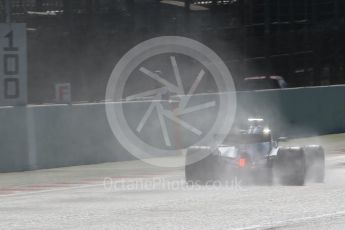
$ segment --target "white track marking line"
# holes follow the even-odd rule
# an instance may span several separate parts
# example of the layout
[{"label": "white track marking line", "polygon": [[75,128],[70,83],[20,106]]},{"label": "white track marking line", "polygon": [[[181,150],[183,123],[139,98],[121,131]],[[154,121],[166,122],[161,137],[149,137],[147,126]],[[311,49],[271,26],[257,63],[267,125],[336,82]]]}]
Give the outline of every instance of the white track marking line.
[{"label": "white track marking line", "polygon": [[330,156],[326,157],[326,161],[334,161],[345,160],[345,155],[343,156],[336,156],[328,157]]},{"label": "white track marking line", "polygon": [[11,194],[1,195],[0,194],[0,198],[9,197],[22,197],[22,196],[38,194],[45,193],[61,191],[71,190],[80,189],[86,188],[95,187],[103,186],[103,183],[99,184],[94,184],[90,185],[76,186],[64,188],[52,189],[42,190],[38,191],[26,192],[20,192]]},{"label": "white track marking line", "polygon": [[[99,180],[99,183],[96,184],[86,185],[75,186],[63,188],[50,189],[35,191],[23,192],[19,192],[17,193],[0,195],[0,198],[15,198],[24,197],[28,195],[32,195],[46,193],[64,191],[80,189],[98,187],[104,187],[104,179],[108,177],[104,177],[104,178]],[[158,178],[161,179],[165,179],[174,178],[177,176],[167,175],[162,175],[156,176],[158,175],[153,175],[149,177],[143,177],[129,178],[123,177],[125,178],[117,178],[116,181],[123,183],[134,183],[140,180],[140,181],[145,180],[150,180]],[[0,202],[1,204],[1,199]]]},{"label": "white track marking line", "polygon": [[340,211],[338,212],[337,212],[325,214],[313,216],[298,218],[284,220],[275,222],[269,224],[265,224],[259,225],[261,224],[255,225],[253,225],[241,228],[236,228],[233,230],[244,230],[263,229],[269,229],[274,228],[287,226],[304,222],[311,220],[315,220],[319,219],[345,215],[345,211]]}]

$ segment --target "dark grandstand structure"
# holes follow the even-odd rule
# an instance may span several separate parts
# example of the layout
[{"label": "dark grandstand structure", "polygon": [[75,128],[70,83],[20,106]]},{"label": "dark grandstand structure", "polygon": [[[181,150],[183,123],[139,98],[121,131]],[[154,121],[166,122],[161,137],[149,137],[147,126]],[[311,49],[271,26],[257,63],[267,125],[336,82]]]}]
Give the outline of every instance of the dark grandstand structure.
[{"label": "dark grandstand structure", "polygon": [[[104,97],[106,83],[114,66],[124,53],[140,42],[153,37],[165,35],[180,35],[199,40],[214,50],[227,64],[235,77],[237,83],[247,76],[276,75],[283,76],[291,87],[315,86],[345,83],[345,1],[338,0],[197,0],[173,1],[169,0],[12,0],[12,21],[27,23],[28,34],[29,98],[30,103],[44,103],[54,101],[54,84],[60,82],[71,82],[73,101],[101,101]],[[2,20],[5,21],[4,6],[2,0]]]}]

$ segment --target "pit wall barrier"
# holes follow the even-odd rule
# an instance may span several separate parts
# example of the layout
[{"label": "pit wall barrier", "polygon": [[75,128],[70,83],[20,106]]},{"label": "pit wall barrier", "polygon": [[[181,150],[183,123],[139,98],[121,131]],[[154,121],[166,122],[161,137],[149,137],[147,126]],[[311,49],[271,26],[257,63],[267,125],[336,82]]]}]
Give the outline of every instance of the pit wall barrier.
[{"label": "pit wall barrier", "polygon": [[[107,121],[104,103],[89,103],[87,104],[57,105],[32,105],[20,107],[0,107],[0,172],[9,172],[78,165],[117,161],[131,160],[136,159],[119,142],[115,137]],[[263,117],[275,132],[275,136],[311,136],[345,132],[345,108],[343,100],[345,99],[345,86],[300,88],[277,90],[269,90],[245,92],[237,92],[237,111],[236,116],[238,120],[250,117]],[[122,106],[127,115],[128,122],[133,130],[144,114],[150,102],[132,102],[124,104],[119,102],[114,106]],[[151,144],[161,146],[163,142],[162,138],[154,138],[151,134],[161,132],[159,125],[154,125],[157,118],[153,117],[152,124],[147,126],[143,137]],[[195,96],[195,102],[212,100],[215,95],[207,94]],[[215,113],[211,112],[203,116],[209,120],[215,119]],[[188,141],[194,135],[183,135],[183,143]],[[198,121],[202,127],[204,117]],[[199,129],[207,129],[206,126]],[[157,137],[162,137],[161,133]]]}]

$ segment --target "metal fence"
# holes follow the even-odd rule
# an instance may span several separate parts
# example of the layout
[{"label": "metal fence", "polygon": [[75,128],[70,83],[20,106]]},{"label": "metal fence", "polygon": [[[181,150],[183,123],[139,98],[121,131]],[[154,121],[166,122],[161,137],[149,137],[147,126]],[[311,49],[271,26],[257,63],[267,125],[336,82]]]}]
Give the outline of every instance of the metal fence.
[{"label": "metal fence", "polygon": [[12,0],[12,12],[15,13],[24,13],[28,11],[48,11],[61,10],[63,7],[63,0]]}]

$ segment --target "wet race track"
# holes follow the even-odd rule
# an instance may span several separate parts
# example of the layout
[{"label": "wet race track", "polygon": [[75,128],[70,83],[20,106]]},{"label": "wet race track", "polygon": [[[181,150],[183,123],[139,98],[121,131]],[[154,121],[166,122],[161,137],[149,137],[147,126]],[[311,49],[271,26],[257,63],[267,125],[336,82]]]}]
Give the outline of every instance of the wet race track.
[{"label": "wet race track", "polygon": [[13,173],[0,175],[1,186],[0,195],[0,229],[124,229],[306,229],[344,229],[345,223],[345,154],[343,155],[341,145],[326,148],[328,154],[326,160],[327,167],[325,184],[308,184],[302,187],[288,186],[243,186],[239,180],[227,186],[212,186],[192,187],[185,185],[183,169],[170,170],[156,169],[139,162],[111,163],[91,166],[80,166],[61,169],[42,170],[34,172]]}]

